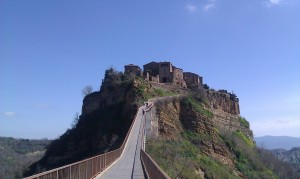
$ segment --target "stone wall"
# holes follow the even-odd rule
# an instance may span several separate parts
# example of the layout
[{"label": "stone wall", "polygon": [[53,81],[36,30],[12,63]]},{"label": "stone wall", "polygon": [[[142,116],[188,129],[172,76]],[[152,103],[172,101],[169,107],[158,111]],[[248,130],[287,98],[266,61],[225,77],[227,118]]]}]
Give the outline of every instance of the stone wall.
[{"label": "stone wall", "polygon": [[240,114],[239,103],[238,98],[233,98],[232,94],[228,93],[224,93],[212,90],[206,90],[206,95],[211,104],[211,107],[214,109],[219,109],[223,111],[234,115],[238,115]]},{"label": "stone wall", "polygon": [[150,81],[157,83],[159,83],[159,75],[155,76],[157,77],[151,76],[150,75],[150,79],[149,77]]},{"label": "stone wall", "polygon": [[155,76],[159,75],[159,63],[155,62],[150,62],[150,63],[143,65],[144,70],[143,68],[143,70],[145,76],[147,72],[148,72],[150,76]]},{"label": "stone wall", "polygon": [[173,78],[173,82],[172,80],[173,84],[174,84],[179,87],[186,87],[186,82],[183,78],[183,70],[179,68],[176,68],[174,65],[173,67],[173,76],[172,74]]},{"label": "stone wall", "polygon": [[184,72],[183,74],[183,78],[186,82],[187,87],[190,88],[197,88],[202,87],[202,77],[201,77],[198,75],[194,73],[188,72]]},{"label": "stone wall", "polygon": [[146,80],[155,82],[160,83],[171,83],[175,86],[183,88],[190,87],[188,88],[193,88],[197,87],[198,88],[202,87],[202,79],[203,78],[198,75],[193,73],[187,72],[184,73],[182,69],[173,66],[171,62],[151,62],[149,63],[144,65],[144,73],[143,71]]},{"label": "stone wall", "polygon": [[140,67],[136,65],[130,64],[129,65],[125,65],[124,69],[125,67],[124,73],[127,74],[132,74],[138,76],[142,76],[142,71]]}]

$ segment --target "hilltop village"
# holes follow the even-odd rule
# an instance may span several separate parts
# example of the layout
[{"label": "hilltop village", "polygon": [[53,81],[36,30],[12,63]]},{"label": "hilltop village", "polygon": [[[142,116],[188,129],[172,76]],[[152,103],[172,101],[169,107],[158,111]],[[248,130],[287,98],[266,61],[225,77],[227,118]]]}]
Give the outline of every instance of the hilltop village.
[{"label": "hilltop village", "polygon": [[138,66],[133,64],[125,65],[125,74],[134,74],[134,75],[143,77],[148,81],[154,82],[157,83],[166,83],[171,84],[174,86],[182,88],[199,88],[203,86],[203,82],[202,77],[197,74],[189,72],[185,72],[180,68],[175,67],[171,62],[153,62],[155,61],[143,65],[143,72],[142,69]]},{"label": "hilltop village", "polygon": [[[235,114],[239,114],[239,100],[236,95],[227,91],[222,89],[218,90],[210,89],[208,85],[203,83],[203,78],[197,74],[190,72],[184,72],[182,69],[175,66],[170,62],[153,62],[155,61],[143,65],[143,70],[138,66],[133,64],[125,65],[124,68],[124,74],[127,76],[137,76],[142,78],[150,83],[150,85],[158,87],[167,89],[173,91],[185,93],[192,89],[206,89],[202,91],[204,91],[206,96],[211,99],[213,106],[211,107],[222,106],[223,111],[229,112]],[[109,75],[104,78],[102,82],[100,91],[91,93],[83,99],[82,114],[83,115],[87,114],[94,110],[100,106],[105,106],[113,104],[123,100],[120,94],[124,92],[119,92],[110,93],[115,88],[114,86],[116,82],[121,81],[122,76],[116,75]],[[114,70],[112,68],[106,71],[107,74],[114,74]]]},{"label": "hilltop village", "polygon": [[[185,72],[180,68],[175,67],[171,62],[155,62],[153,61],[144,65],[143,66],[143,70],[138,66],[133,64],[125,65],[124,68],[124,73],[127,75],[132,75],[139,76],[145,78],[146,81],[149,81],[155,83],[159,83],[173,86],[174,87],[186,89],[202,88],[209,89],[209,87],[207,84],[203,84],[203,77],[202,77],[197,74],[190,72]],[[214,92],[216,92],[224,94],[233,101],[237,101],[238,103],[238,99],[236,95],[227,91],[228,90],[221,89],[217,91],[216,91],[212,89],[209,91]]]}]

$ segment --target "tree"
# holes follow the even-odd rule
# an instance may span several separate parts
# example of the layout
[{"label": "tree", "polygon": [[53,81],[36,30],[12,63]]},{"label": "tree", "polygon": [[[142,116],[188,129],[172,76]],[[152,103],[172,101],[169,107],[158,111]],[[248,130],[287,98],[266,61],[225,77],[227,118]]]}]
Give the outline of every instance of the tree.
[{"label": "tree", "polygon": [[72,124],[71,123],[72,128],[75,128],[80,118],[79,117],[79,113],[77,112],[74,116],[74,118]]},{"label": "tree", "polygon": [[209,86],[207,84],[203,84],[203,88],[205,89],[209,89]]},{"label": "tree", "polygon": [[84,97],[88,95],[93,92],[93,90],[92,86],[89,85],[85,87],[82,89],[82,94]]}]

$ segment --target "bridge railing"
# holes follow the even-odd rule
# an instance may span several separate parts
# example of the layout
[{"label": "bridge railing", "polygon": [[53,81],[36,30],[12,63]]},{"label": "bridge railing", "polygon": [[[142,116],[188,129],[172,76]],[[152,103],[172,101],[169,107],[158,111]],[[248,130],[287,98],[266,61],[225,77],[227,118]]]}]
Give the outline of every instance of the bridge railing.
[{"label": "bridge railing", "polygon": [[145,151],[141,149],[141,157],[142,163],[143,165],[148,178],[151,179],[171,179],[158,165]]},{"label": "bridge railing", "polygon": [[138,110],[123,142],[120,148],[100,155],[96,156],[74,163],[54,169],[41,173],[31,176],[24,178],[27,179],[88,179],[96,177],[99,174],[103,171],[121,156],[124,149],[130,133],[137,116],[139,109]]},{"label": "bridge railing", "polygon": [[[149,179],[170,179],[170,178],[159,166],[146,152],[145,150],[146,132],[145,130],[146,126],[146,121],[144,117],[143,123],[142,140],[142,147],[140,151],[140,155],[142,164],[144,168],[146,174]],[[153,103],[151,103],[149,107],[144,111],[146,112],[151,111],[152,107],[153,107]]]}]

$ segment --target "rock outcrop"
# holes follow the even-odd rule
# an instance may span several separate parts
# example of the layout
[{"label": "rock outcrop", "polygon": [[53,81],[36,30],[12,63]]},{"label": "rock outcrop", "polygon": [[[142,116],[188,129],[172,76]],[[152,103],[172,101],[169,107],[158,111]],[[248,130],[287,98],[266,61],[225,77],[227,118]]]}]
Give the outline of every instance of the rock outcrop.
[{"label": "rock outcrop", "polygon": [[233,94],[225,92],[221,92],[212,90],[206,90],[205,89],[207,98],[210,103],[211,106],[214,111],[221,111],[234,115],[239,115],[240,113],[239,105],[239,101],[237,97]]},{"label": "rock outcrop", "polygon": [[232,132],[241,131],[253,142],[253,135],[251,130],[240,122],[240,115],[238,98],[234,97],[227,93],[209,90],[199,89],[196,98],[185,96],[162,98],[155,100],[155,108],[158,120],[158,125],[159,137],[169,140],[177,140],[181,137],[183,133],[189,132],[193,132],[200,136],[201,140],[194,140],[193,143],[200,148],[203,152],[232,169],[237,174],[235,175],[243,176],[240,172],[235,169],[235,164],[234,155],[231,150],[227,145],[220,137],[220,132]]},{"label": "rock outcrop", "polygon": [[83,101],[82,112],[76,124],[57,139],[50,144],[43,158],[31,166],[28,171],[25,172],[25,176],[28,176],[37,173],[66,165],[96,155],[118,148],[122,143],[126,135],[138,108],[137,102],[138,96],[136,92],[137,90],[134,84],[134,80],[126,78],[123,73],[120,73],[113,70],[107,70],[102,85],[101,90],[90,94],[85,97]]}]

